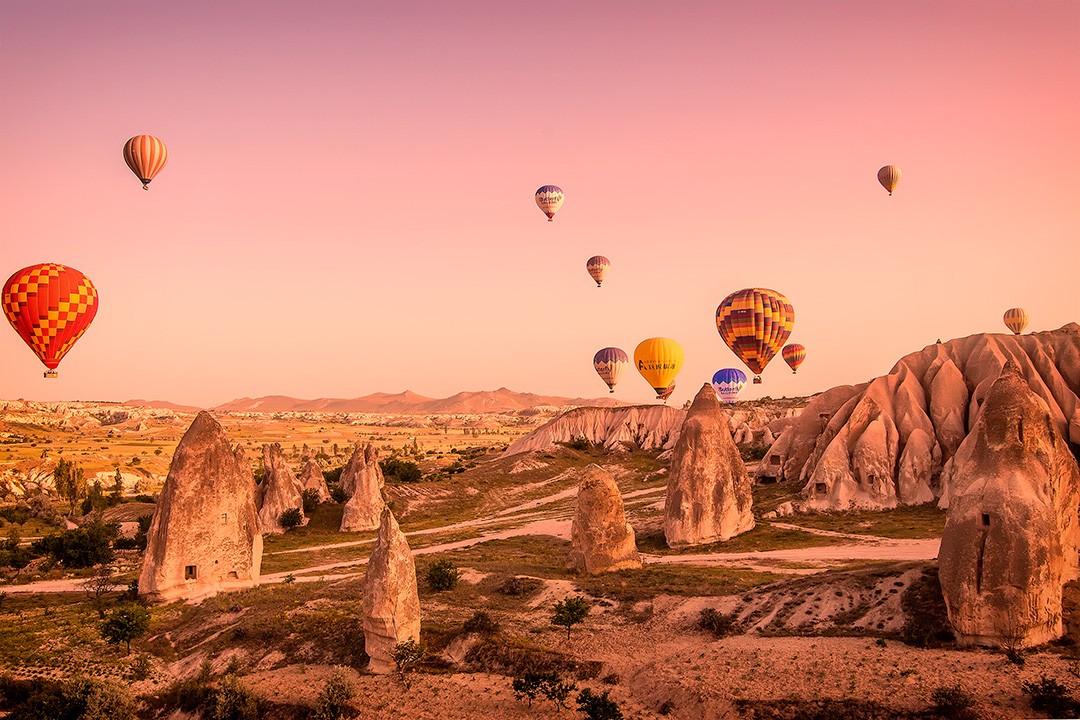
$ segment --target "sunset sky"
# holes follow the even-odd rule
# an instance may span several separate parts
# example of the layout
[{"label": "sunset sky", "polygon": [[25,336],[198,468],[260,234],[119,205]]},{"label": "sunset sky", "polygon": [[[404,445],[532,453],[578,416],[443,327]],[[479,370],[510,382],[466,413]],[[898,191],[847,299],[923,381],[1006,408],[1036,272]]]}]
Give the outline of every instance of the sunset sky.
[{"label": "sunset sky", "polygon": [[[898,358],[940,339],[1004,330],[1002,312],[1016,305],[1029,310],[1032,330],[1056,329],[1080,315],[1080,1],[991,1],[469,2],[0,0],[0,282],[25,265],[48,261],[69,264],[90,276],[100,292],[99,316],[52,380],[12,329],[0,329],[0,398],[121,400],[152,397],[208,407],[241,396],[347,397],[408,389],[430,397],[495,387],[588,398],[607,394],[590,361],[607,344],[632,351],[645,337],[670,336],[682,342],[687,357],[672,403],[682,404],[720,367],[742,367],[715,331],[715,307],[730,291],[757,286],[783,291],[797,309],[792,340],[808,347],[807,361],[794,377],[778,356],[743,397],[803,395],[886,373]],[[146,132],[169,146],[169,163],[145,193],[120,156],[126,138]],[[565,206],[550,224],[533,202],[535,188],[550,182],[566,190]],[[616,398],[649,402],[654,394],[632,368],[622,377]],[[879,166],[900,165],[905,177],[891,199],[875,179]],[[599,291],[584,266],[597,253],[614,263]]]}]

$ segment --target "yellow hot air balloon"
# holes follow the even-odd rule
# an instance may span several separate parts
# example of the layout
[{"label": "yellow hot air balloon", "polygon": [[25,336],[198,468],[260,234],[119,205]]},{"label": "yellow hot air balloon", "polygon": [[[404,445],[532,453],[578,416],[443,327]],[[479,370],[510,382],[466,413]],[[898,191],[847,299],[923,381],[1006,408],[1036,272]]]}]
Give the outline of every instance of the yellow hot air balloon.
[{"label": "yellow hot air balloon", "polygon": [[168,155],[165,144],[159,139],[150,135],[137,135],[127,141],[123,149],[123,156],[126,163],[131,170],[142,182],[144,190],[148,190],[148,185],[166,164]]},{"label": "yellow hot air balloon", "polygon": [[1005,324],[1013,333],[1017,335],[1021,334],[1029,322],[1029,318],[1027,312],[1022,308],[1011,308],[1005,312],[1003,319]]},{"label": "yellow hot air balloon", "polygon": [[682,367],[684,359],[684,353],[680,344],[672,338],[658,337],[642,341],[634,351],[634,362],[637,370],[655,391],[658,399],[664,399],[663,394],[674,381]]},{"label": "yellow hot air balloon", "polygon": [[902,172],[900,168],[894,165],[887,165],[879,169],[877,176],[879,181],[891,196],[895,188],[898,184],[902,176]]}]

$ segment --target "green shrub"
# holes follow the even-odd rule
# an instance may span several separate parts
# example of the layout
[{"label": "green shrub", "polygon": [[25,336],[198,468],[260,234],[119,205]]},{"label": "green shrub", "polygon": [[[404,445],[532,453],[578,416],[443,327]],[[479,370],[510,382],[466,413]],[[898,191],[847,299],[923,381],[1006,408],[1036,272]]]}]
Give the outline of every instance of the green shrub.
[{"label": "green shrub", "polygon": [[77,677],[60,683],[51,681],[33,680],[4,682],[0,688],[1,706],[9,709],[8,720],[136,720],[134,704],[124,689],[102,680]]},{"label": "green shrub", "polygon": [[428,567],[426,575],[427,584],[430,590],[437,592],[453,589],[456,585],[459,579],[459,572],[450,560],[440,560],[433,563]]},{"label": "green shrub", "polygon": [[1053,717],[1071,717],[1080,714],[1080,704],[1069,693],[1066,687],[1055,680],[1044,675],[1040,677],[1040,681],[1025,682],[1021,687],[1022,691],[1029,696],[1032,709],[1050,714]]},{"label": "green shrub", "polygon": [[354,689],[341,671],[335,671],[326,683],[318,698],[312,720],[342,720],[352,716],[353,710],[351,703],[356,694]]},{"label": "green shrub", "polygon": [[599,696],[586,687],[579,695],[577,699],[578,708],[584,715],[587,720],[623,720],[623,715],[617,704],[609,696],[609,692],[605,691]]},{"label": "green shrub", "polygon": [[111,644],[126,643],[127,654],[130,654],[131,642],[145,634],[149,628],[151,613],[146,607],[137,603],[129,603],[120,606],[111,611],[101,624],[101,633],[104,639]]},{"label": "green shrub", "polygon": [[765,457],[771,446],[768,444],[759,442],[746,445],[739,449],[741,459],[745,462],[759,461]]},{"label": "green shrub", "polygon": [[931,697],[932,703],[931,712],[934,716],[956,720],[969,720],[975,717],[973,708],[975,703],[973,697],[958,685],[951,687],[940,686],[934,690]]},{"label": "green shrub", "polygon": [[287,530],[300,526],[303,521],[303,515],[300,508],[289,508],[280,514],[279,521],[283,528]]},{"label": "green shrub", "polygon": [[339,483],[341,474],[345,466],[338,466],[340,467],[322,471],[325,480],[328,485]]},{"label": "green shrub", "polygon": [[537,578],[512,576],[506,579],[498,588],[499,592],[505,595],[517,597],[531,595],[540,589],[544,585],[543,581]]},{"label": "green shrub", "polygon": [[498,632],[500,627],[498,622],[491,617],[488,613],[482,611],[478,611],[466,621],[463,626],[463,632],[468,633],[493,634]]},{"label": "green shrub", "polygon": [[302,491],[302,505],[304,513],[310,513],[316,510],[319,504],[319,493],[317,489],[311,488]]},{"label": "green shrub", "polygon": [[241,685],[235,675],[229,675],[222,680],[217,689],[211,693],[207,709],[210,720],[259,720],[259,705],[257,697]]},{"label": "green shrub", "polygon": [[401,460],[397,458],[389,458],[379,463],[384,476],[387,480],[394,480],[407,483],[418,482],[422,477],[422,471],[417,463],[410,461]]},{"label": "green shrub", "polygon": [[587,600],[583,597],[566,597],[555,605],[551,624],[567,627],[567,641],[569,641],[572,626],[582,622],[588,614],[591,608]]},{"label": "green shrub", "polygon": [[565,708],[570,695],[576,688],[576,684],[568,681],[563,681],[558,672],[552,671],[544,672],[526,671],[523,676],[512,679],[512,687],[518,700],[527,700],[530,708],[534,699],[541,695],[555,703],[558,709]]},{"label": "green shrub", "polygon": [[396,644],[390,652],[403,685],[408,689],[409,685],[407,674],[423,660],[425,655],[425,649],[423,645],[414,640],[410,639]]},{"label": "green shrub", "polygon": [[725,637],[733,634],[738,630],[738,625],[736,621],[732,616],[724,614],[712,608],[706,608],[701,610],[698,622],[698,627],[703,630],[709,631],[717,638]]},{"label": "green shrub", "polygon": [[335,483],[331,484],[328,484],[328,489],[332,501],[338,504],[344,504],[349,498],[349,496],[345,490],[339,484]]},{"label": "green shrub", "polygon": [[147,679],[150,676],[152,668],[150,660],[150,656],[146,653],[139,653],[136,657],[132,659],[129,671],[129,676],[132,680],[139,681]]},{"label": "green shrub", "polygon": [[119,536],[119,523],[92,522],[82,527],[41,538],[32,544],[31,549],[42,555],[48,555],[54,561],[69,569],[87,568],[95,565],[111,563],[115,556],[111,543]]}]

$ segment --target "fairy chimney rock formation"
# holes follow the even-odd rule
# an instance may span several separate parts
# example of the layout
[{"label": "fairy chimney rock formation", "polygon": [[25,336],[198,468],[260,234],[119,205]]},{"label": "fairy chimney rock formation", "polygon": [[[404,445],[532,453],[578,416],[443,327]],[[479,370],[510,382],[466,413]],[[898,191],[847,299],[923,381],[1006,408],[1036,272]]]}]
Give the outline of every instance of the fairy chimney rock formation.
[{"label": "fairy chimney rock formation", "polygon": [[147,546],[138,583],[139,593],[151,601],[198,600],[223,591],[247,588],[258,584],[263,544],[256,511],[255,487],[249,467],[240,461],[241,454],[233,451],[222,428],[206,411],[198,414],[177,447],[147,534]]},{"label": "fairy chimney rock formation", "polygon": [[259,511],[259,518],[263,534],[282,534],[285,530],[280,521],[281,515],[287,510],[296,508],[301,512],[302,523],[307,523],[303,513],[302,487],[299,481],[286,464],[280,444],[274,443],[262,447],[264,474]]},{"label": "fairy chimney rock formation", "polygon": [[951,481],[951,501],[939,553],[940,579],[949,619],[961,643],[1013,647],[1035,646],[1062,636],[1062,584],[1077,577],[1079,468],[1047,404],[1035,394],[1015,363],[1009,360],[985,396],[976,425],[957,450]]},{"label": "fairy chimney rock formation", "polygon": [[389,508],[383,507],[378,534],[368,561],[362,589],[365,650],[369,657],[369,671],[378,674],[388,674],[394,671],[395,665],[390,653],[396,644],[409,640],[420,641],[420,609],[414,560],[406,539]]},{"label": "fairy chimney rock formation", "polygon": [[331,498],[323,473],[318,464],[314,459],[308,459],[301,471],[300,481],[302,486],[302,491],[312,490],[316,490],[318,502],[323,503],[329,502]]},{"label": "fairy chimney rock formation", "polygon": [[351,495],[344,508],[340,531],[351,532],[370,530],[380,527],[380,518],[385,507],[381,491],[384,483],[384,479],[378,460],[378,451],[371,443],[363,449],[357,448],[341,474],[342,485]]},{"label": "fairy chimney rock formation", "polygon": [[622,497],[614,480],[610,474],[595,464],[591,464],[584,470],[578,486],[577,506],[571,529],[571,564],[577,571],[593,574],[626,569],[639,569],[642,564],[637,550],[634,530],[626,521]]},{"label": "fairy chimney rock formation", "polygon": [[726,540],[753,528],[751,483],[742,460],[731,436],[714,391],[710,384],[705,384],[696,396],[684,422],[673,454],[666,496],[664,530],[669,547],[703,544]]}]

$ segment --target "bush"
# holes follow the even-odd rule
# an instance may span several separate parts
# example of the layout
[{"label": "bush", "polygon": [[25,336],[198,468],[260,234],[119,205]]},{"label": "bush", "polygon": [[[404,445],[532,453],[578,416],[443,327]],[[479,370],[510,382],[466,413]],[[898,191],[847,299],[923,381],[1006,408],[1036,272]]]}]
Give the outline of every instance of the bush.
[{"label": "bush", "polygon": [[335,484],[328,484],[328,488],[330,495],[332,501],[339,504],[344,504],[349,498],[347,493],[339,484],[333,483]]},{"label": "bush", "polygon": [[132,660],[129,670],[129,676],[132,680],[137,681],[145,680],[150,676],[152,668],[151,666],[150,657],[147,653],[140,653]]},{"label": "bush", "polygon": [[5,705],[10,711],[7,720],[136,720],[133,702],[124,689],[102,680],[77,677],[60,683],[48,681],[8,681],[0,688]]},{"label": "bush", "polygon": [[498,632],[500,627],[498,622],[493,619],[488,613],[482,611],[478,611],[471,617],[465,621],[463,628],[463,632],[468,633],[493,634]]},{"label": "bush", "polygon": [[410,639],[396,644],[390,652],[403,685],[408,689],[409,683],[406,674],[422,661],[425,655],[425,647],[414,640]]},{"label": "bush", "polygon": [[209,698],[208,717],[212,720],[259,720],[259,705],[257,697],[239,683],[235,675],[230,675],[221,681],[218,688],[212,692]]},{"label": "bush", "polygon": [[1053,717],[1070,717],[1080,714],[1080,704],[1069,693],[1066,687],[1062,685],[1055,680],[1044,675],[1039,681],[1025,682],[1021,687],[1023,692],[1031,696],[1030,703],[1032,709],[1050,714]]},{"label": "bush", "polygon": [[701,610],[698,622],[698,628],[711,632],[715,637],[720,638],[734,634],[738,627],[736,621],[732,616],[724,614],[712,608],[706,608]]},{"label": "bush", "polygon": [[324,686],[316,704],[313,720],[342,720],[352,715],[351,701],[355,698],[355,691],[341,671],[335,671]]},{"label": "bush", "polygon": [[38,494],[30,497],[27,501],[27,507],[31,516],[44,522],[50,525],[60,525],[60,515],[55,509],[47,496],[43,494]]},{"label": "bush", "polygon": [[588,614],[591,608],[587,600],[583,597],[568,597],[555,604],[552,621],[552,625],[565,626],[567,630],[567,641],[570,641],[570,633],[572,626],[581,623]]},{"label": "bush", "polygon": [[311,488],[302,491],[302,505],[304,513],[310,513],[317,509],[319,502],[319,493],[317,489]]},{"label": "bush", "polygon": [[934,690],[931,697],[932,701],[931,712],[935,716],[957,720],[968,720],[975,717],[973,709],[975,703],[973,697],[958,685],[951,687],[940,686]]},{"label": "bush", "polygon": [[543,581],[537,578],[512,576],[504,581],[498,588],[499,592],[505,595],[512,596],[524,596],[533,594],[543,586]]},{"label": "bush", "polygon": [[526,671],[522,677],[514,678],[511,685],[518,700],[527,699],[530,708],[532,701],[541,695],[555,703],[558,709],[565,708],[570,695],[576,688],[576,684],[562,680],[559,674],[554,671],[544,672]]},{"label": "bush", "polygon": [[303,515],[300,508],[289,508],[280,514],[279,521],[283,528],[287,530],[300,526],[303,521]]},{"label": "bush", "polygon": [[35,555],[30,549],[20,545],[20,538],[17,531],[12,530],[7,540],[0,542],[0,567],[6,566],[19,570],[25,567],[34,559]]},{"label": "bush", "polygon": [[386,479],[409,483],[414,482],[418,482],[422,477],[422,473],[418,464],[414,462],[401,460],[397,458],[390,458],[380,462],[380,467]]},{"label": "bush", "polygon": [[454,588],[458,582],[459,576],[459,572],[450,560],[438,560],[427,568],[426,578],[429,589],[435,592],[446,591]]},{"label": "bush", "polygon": [[94,522],[85,526],[42,538],[34,542],[31,547],[33,551],[43,555],[49,555],[52,560],[70,569],[87,568],[96,565],[109,563],[115,558],[112,544],[119,534],[119,523]]},{"label": "bush", "polygon": [[339,467],[322,471],[325,480],[328,485],[339,483],[341,474],[344,468],[344,465]]},{"label": "bush", "polygon": [[764,443],[752,443],[739,448],[740,456],[744,462],[759,461],[763,459],[767,454],[771,446]]},{"label": "bush", "polygon": [[593,449],[593,444],[586,437],[582,436],[580,437],[576,437],[567,442],[561,444],[568,448],[577,451],[587,452]]},{"label": "bush", "polygon": [[145,606],[135,603],[130,603],[120,606],[110,612],[101,625],[101,633],[104,639],[111,644],[126,643],[127,653],[130,654],[131,642],[145,634],[149,628],[151,613]]},{"label": "bush", "polygon": [[623,715],[617,704],[609,698],[609,692],[605,691],[599,696],[586,687],[579,695],[577,699],[578,708],[585,716],[586,720],[623,720]]}]

